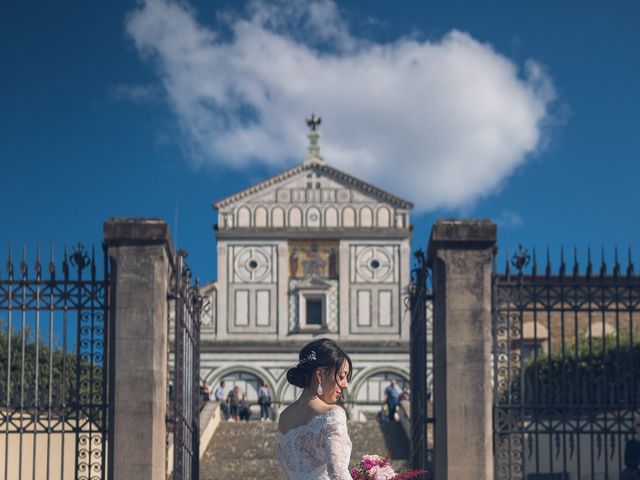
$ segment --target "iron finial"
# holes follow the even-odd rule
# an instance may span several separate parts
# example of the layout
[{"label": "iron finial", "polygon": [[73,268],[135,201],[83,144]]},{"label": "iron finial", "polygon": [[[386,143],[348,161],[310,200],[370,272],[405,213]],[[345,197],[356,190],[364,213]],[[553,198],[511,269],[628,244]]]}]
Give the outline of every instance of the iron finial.
[{"label": "iron finial", "polygon": [[508,280],[509,279],[511,274],[511,266],[509,256],[509,251],[507,247],[505,250],[505,276]]},{"label": "iron finial", "polygon": [[90,262],[91,278],[95,280],[96,276],[96,271],[95,252],[95,245],[92,245],[91,257]]},{"label": "iron finial", "polygon": [[42,268],[41,261],[41,257],[40,246],[38,243],[36,251],[36,260],[35,267],[36,277],[37,281],[40,281],[41,277]]},{"label": "iron finial", "polygon": [[64,279],[67,280],[69,277],[69,260],[67,247],[65,244],[63,251],[63,259],[62,266]]},{"label": "iron finial", "polygon": [[550,249],[548,245],[547,244],[546,253],[546,258],[545,273],[545,277],[548,278],[550,277],[551,273],[550,253]]},{"label": "iron finial", "polygon": [[74,250],[70,258],[72,264],[77,270],[79,274],[92,262],[81,242],[78,242],[77,246]]},{"label": "iron finial", "polygon": [[527,251],[522,244],[519,243],[518,252],[514,254],[511,260],[512,264],[519,274],[523,274],[523,270],[529,263],[531,258]]},{"label": "iron finial", "polygon": [[23,244],[23,253],[21,263],[21,271],[23,278],[26,278],[28,273],[27,257],[26,248],[26,244]]},{"label": "iron finial", "polygon": [[306,123],[312,132],[316,132],[317,128],[321,123],[321,117],[315,115],[315,113],[312,113],[310,118],[306,119]]},{"label": "iron finial", "polygon": [[8,257],[6,265],[8,275],[11,280],[13,277],[13,272],[14,270],[12,256],[12,247],[10,246],[8,250]]},{"label": "iron finial", "polygon": [[54,252],[54,247],[53,242],[50,246],[50,256],[49,263],[48,267],[49,267],[50,278],[52,279],[55,277],[55,273]]}]

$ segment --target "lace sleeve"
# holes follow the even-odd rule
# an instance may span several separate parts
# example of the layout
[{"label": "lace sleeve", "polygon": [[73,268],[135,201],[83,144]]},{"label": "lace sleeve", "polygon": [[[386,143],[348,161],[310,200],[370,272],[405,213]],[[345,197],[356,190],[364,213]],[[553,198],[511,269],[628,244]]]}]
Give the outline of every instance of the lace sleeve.
[{"label": "lace sleeve", "polygon": [[327,470],[328,475],[331,480],[352,480],[349,470],[349,464],[352,445],[348,434],[346,420],[346,414],[342,408],[337,408],[327,416],[326,428],[324,446],[327,462]]}]

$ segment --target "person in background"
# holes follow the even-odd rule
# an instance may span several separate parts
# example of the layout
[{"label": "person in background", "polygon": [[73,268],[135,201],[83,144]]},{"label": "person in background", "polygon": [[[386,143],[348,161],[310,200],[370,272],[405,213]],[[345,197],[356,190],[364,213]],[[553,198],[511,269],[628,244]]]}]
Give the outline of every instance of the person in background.
[{"label": "person in background", "polygon": [[626,442],[624,453],[624,463],[626,468],[621,473],[620,480],[636,480],[640,479],[640,418],[638,418],[635,424],[635,433],[633,437]]},{"label": "person in background", "polygon": [[230,419],[230,413],[228,405],[225,400],[224,391],[225,382],[221,381],[218,387],[216,387],[213,393],[213,400],[217,402],[220,406],[220,408],[223,414],[225,419]]},{"label": "person in background", "polygon": [[410,399],[410,394],[409,387],[405,384],[402,388],[402,390],[399,396],[399,401],[409,401]]},{"label": "person in background", "polygon": [[384,402],[388,408],[388,420],[395,420],[395,414],[398,403],[400,392],[400,390],[397,384],[397,380],[394,378],[392,378],[390,384],[385,388],[384,393]]},{"label": "person in background", "polygon": [[242,398],[239,403],[238,410],[239,414],[239,418],[242,422],[242,420],[249,421],[251,415],[250,406],[246,393],[242,394]]},{"label": "person in background", "polygon": [[229,406],[230,416],[229,420],[238,421],[239,417],[238,416],[238,411],[240,400],[240,389],[238,385],[235,385],[233,389],[228,393],[226,401]]},{"label": "person in background", "polygon": [[211,390],[209,385],[206,379],[204,379],[201,388],[201,408],[205,403],[210,400],[211,394]]},{"label": "person in background", "polygon": [[272,398],[270,390],[265,381],[261,379],[260,382],[260,386],[258,392],[258,402],[260,406],[261,414],[261,421],[271,421],[271,408]]}]

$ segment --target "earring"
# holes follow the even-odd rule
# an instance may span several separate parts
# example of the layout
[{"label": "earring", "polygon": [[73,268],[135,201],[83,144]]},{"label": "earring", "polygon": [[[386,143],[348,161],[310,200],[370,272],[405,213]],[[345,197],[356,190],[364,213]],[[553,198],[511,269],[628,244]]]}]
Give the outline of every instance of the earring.
[{"label": "earring", "polygon": [[320,381],[318,384],[317,391],[317,395],[320,396],[322,395],[323,391]]}]

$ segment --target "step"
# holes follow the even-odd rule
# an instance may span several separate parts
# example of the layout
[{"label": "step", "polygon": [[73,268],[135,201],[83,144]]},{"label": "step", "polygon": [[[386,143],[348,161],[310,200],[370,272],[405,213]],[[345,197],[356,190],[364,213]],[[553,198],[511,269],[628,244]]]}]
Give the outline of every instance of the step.
[{"label": "step", "polygon": [[395,422],[386,422],[369,421],[365,422],[348,422],[349,434],[353,444],[352,455],[352,465],[356,463],[363,455],[368,454],[388,455],[393,467],[397,471],[407,467],[410,449],[409,442],[401,425]]},{"label": "step", "polygon": [[[222,480],[235,478],[263,480],[282,478],[275,456],[277,424],[256,421],[249,422],[221,422],[200,462],[200,479],[205,480]],[[405,467],[408,459],[409,444],[400,424],[394,422],[382,423],[375,421],[367,422],[348,422],[348,429],[353,444],[352,457],[352,466],[365,454],[391,455],[392,466],[397,470]]]}]

